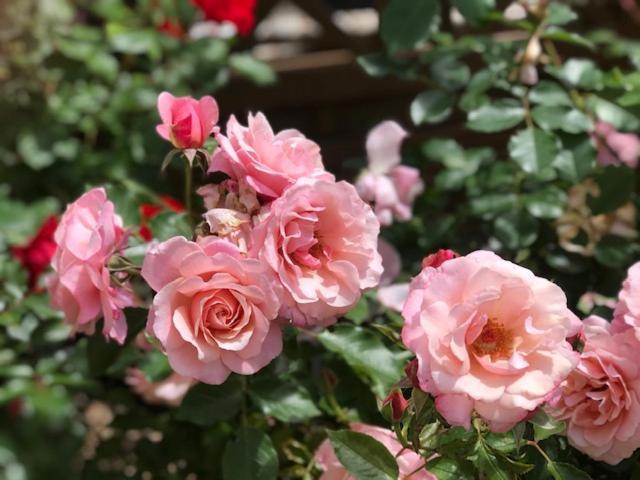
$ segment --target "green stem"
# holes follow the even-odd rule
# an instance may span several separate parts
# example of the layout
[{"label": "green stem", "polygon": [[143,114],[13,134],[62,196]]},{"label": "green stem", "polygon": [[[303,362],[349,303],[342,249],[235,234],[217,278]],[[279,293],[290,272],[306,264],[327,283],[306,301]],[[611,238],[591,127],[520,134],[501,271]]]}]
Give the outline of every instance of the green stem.
[{"label": "green stem", "polygon": [[189,223],[193,229],[194,225],[193,222],[192,207],[192,168],[190,162],[185,158],[185,208]]},{"label": "green stem", "polygon": [[248,426],[247,399],[247,381],[245,375],[240,375],[242,393],[241,408],[241,416],[242,424],[245,428]]}]

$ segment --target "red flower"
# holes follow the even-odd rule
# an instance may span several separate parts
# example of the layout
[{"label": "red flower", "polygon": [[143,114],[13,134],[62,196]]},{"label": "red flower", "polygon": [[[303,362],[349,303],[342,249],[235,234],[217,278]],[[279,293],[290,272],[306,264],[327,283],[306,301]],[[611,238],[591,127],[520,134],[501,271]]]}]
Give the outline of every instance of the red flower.
[{"label": "red flower", "polygon": [[50,263],[56,249],[56,244],[53,237],[58,224],[58,219],[54,216],[50,216],[44,222],[37,233],[29,242],[26,246],[15,246],[11,247],[10,251],[14,258],[16,258],[29,273],[28,282],[29,289],[33,290],[36,286],[39,276],[43,273]]},{"label": "red flower", "polygon": [[247,36],[253,28],[255,23],[255,14],[256,0],[192,0],[195,6],[201,10],[207,19],[219,22],[228,21],[233,23],[241,36]]},{"label": "red flower", "polygon": [[454,258],[459,257],[459,254],[452,250],[448,249],[440,249],[435,253],[429,255],[422,260],[422,268],[430,267],[435,268],[439,267],[443,263]]},{"label": "red flower", "polygon": [[141,204],[139,208],[141,219],[141,224],[139,230],[140,236],[147,242],[152,240],[153,236],[152,232],[147,223],[147,221],[158,215],[161,212],[166,209],[178,213],[184,212],[185,208],[181,202],[169,196],[159,196],[160,204]]},{"label": "red flower", "polygon": [[179,23],[170,21],[171,20],[166,20],[156,28],[157,30],[167,35],[177,39],[181,39],[185,35],[185,31]]}]

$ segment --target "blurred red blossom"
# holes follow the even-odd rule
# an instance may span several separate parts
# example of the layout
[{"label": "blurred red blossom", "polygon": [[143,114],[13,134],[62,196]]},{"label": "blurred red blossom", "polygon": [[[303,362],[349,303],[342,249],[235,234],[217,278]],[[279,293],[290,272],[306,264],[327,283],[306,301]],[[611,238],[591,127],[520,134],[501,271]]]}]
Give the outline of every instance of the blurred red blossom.
[{"label": "blurred red blossom", "polygon": [[58,219],[54,216],[50,216],[45,220],[36,234],[25,246],[14,246],[10,248],[11,253],[22,265],[29,272],[28,285],[31,290],[35,288],[39,277],[49,265],[56,249],[56,245],[53,238],[54,233],[58,224]]},{"label": "blurred red blossom", "polygon": [[434,253],[429,255],[425,257],[422,261],[422,268],[430,267],[437,268],[445,262],[454,258],[459,257],[459,254],[452,250],[448,249],[441,249]]},{"label": "blurred red blossom", "polygon": [[184,37],[185,33],[184,29],[182,27],[177,21],[166,20],[160,24],[157,28],[157,30],[173,38],[180,39]]},{"label": "blurred red blossom", "polygon": [[211,20],[219,22],[227,21],[233,23],[241,36],[248,36],[255,24],[255,14],[256,0],[192,0],[195,6],[199,8],[204,14],[207,20]]},{"label": "blurred red blossom", "polygon": [[140,205],[139,208],[141,220],[139,231],[140,236],[146,241],[151,241],[153,237],[153,234],[147,222],[156,216],[165,209],[178,213],[185,211],[184,205],[179,201],[172,197],[164,195],[159,197],[160,204],[151,204],[145,203]]}]

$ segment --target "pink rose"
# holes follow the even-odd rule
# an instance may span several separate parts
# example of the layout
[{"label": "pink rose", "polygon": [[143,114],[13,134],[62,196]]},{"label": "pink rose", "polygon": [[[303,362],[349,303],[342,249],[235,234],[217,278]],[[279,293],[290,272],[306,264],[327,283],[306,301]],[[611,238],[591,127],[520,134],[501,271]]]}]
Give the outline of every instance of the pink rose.
[{"label": "pink rose", "polygon": [[269,213],[254,230],[252,254],[260,257],[275,271],[287,294],[287,300],[282,315],[292,317],[296,325],[314,324],[327,325],[335,322],[336,317],[347,312],[358,302],[363,290],[374,287],[378,284],[382,271],[381,258],[377,250],[378,222],[370,208],[358,196],[353,186],[345,182],[336,183],[314,179],[302,179],[271,204]]},{"label": "pink rose", "polygon": [[232,115],[227,124],[227,136],[217,133],[216,138],[220,147],[211,159],[209,172],[222,171],[235,180],[246,179],[247,183],[259,194],[272,198],[278,197],[300,177],[315,177],[332,180],[333,176],[324,170],[319,146],[296,130],[285,130],[275,134],[263,113],[259,113],[255,116],[249,114],[247,127],[242,126]]},{"label": "pink rose", "polygon": [[173,373],[164,379],[156,382],[151,382],[141,370],[137,368],[130,368],[126,370],[125,383],[130,387],[132,391],[138,395],[147,403],[151,405],[158,405],[171,407],[175,407],[179,406],[191,387],[196,383],[194,379]]},{"label": "pink rose", "polygon": [[167,92],[162,92],[159,96],[157,102],[158,110],[163,123],[156,127],[157,133],[163,138],[171,142],[177,149],[194,149],[201,148],[207,139],[214,131],[219,118],[219,113],[216,101],[210,96],[203,97],[199,100],[189,97],[175,97]]},{"label": "pink rose", "polygon": [[229,242],[212,237],[206,237],[197,243],[189,241],[182,237],[174,237],[152,248],[145,257],[141,275],[157,293],[149,313],[147,330],[157,338],[164,348],[171,366],[177,373],[211,384],[222,384],[232,372],[246,375],[253,374],[265,366],[282,351],[281,327],[275,321],[280,304],[278,295],[274,289],[275,279],[259,260],[243,258],[237,248]]},{"label": "pink rose", "polygon": [[640,447],[640,370],[637,360],[640,343],[631,330],[611,335],[607,330],[607,322],[601,319],[592,323],[585,331],[586,341],[577,367],[570,374],[550,401],[549,411],[553,416],[567,422],[566,434],[571,445],[594,459],[612,464],[616,464],[632,455],[636,449]]},{"label": "pink rose", "polygon": [[630,328],[634,330],[640,341],[640,261],[629,268],[627,277],[623,283],[623,287],[618,296],[618,302],[615,308],[612,324],[613,333],[618,333]]},{"label": "pink rose", "polygon": [[436,407],[451,425],[469,428],[471,413],[475,410],[488,424],[492,431],[506,431],[532,411],[566,378],[578,361],[578,356],[565,339],[577,334],[580,329],[580,320],[567,308],[565,295],[558,286],[534,275],[531,271],[504,260],[491,252],[478,251],[469,255],[449,260],[437,268],[427,267],[413,280],[403,312],[405,323],[402,332],[403,343],[416,354],[418,361],[418,376],[421,388],[436,397]]},{"label": "pink rose", "polygon": [[637,168],[640,155],[640,137],[631,133],[623,133],[619,132],[611,125],[605,122],[599,121],[596,125],[595,131],[593,137],[596,143],[598,151],[598,163],[603,166],[624,164],[630,168]]},{"label": "pink rose", "polygon": [[74,332],[93,333],[95,329],[95,324],[100,317],[104,318],[103,334],[122,344],[126,337],[127,325],[122,309],[134,305],[134,298],[128,287],[119,287],[112,283],[110,273],[107,266],[112,256],[124,247],[128,238],[122,227],[122,220],[114,211],[114,206],[107,198],[104,188],[94,188],[68,206],[55,232],[54,237],[57,249],[52,261],[54,272],[48,279],[47,284],[51,298],[52,306],[64,312],[65,321],[71,325]]},{"label": "pink rose", "polygon": [[385,121],[373,128],[368,136],[366,144],[369,166],[356,181],[356,188],[362,199],[374,205],[375,213],[382,225],[390,225],[395,217],[400,220],[409,220],[412,215],[412,206],[415,198],[423,192],[424,185],[420,177],[420,172],[416,168],[400,165],[401,159],[401,144],[408,133],[394,121]]},{"label": "pink rose", "polygon": [[[437,477],[424,469],[425,460],[419,455],[410,449],[404,449],[392,431],[380,427],[359,423],[353,423],[349,426],[353,431],[368,435],[384,445],[395,458],[399,468],[399,480],[437,480]],[[323,472],[319,480],[354,480],[337,458],[329,439],[325,439],[316,451],[314,457],[316,463]]]}]

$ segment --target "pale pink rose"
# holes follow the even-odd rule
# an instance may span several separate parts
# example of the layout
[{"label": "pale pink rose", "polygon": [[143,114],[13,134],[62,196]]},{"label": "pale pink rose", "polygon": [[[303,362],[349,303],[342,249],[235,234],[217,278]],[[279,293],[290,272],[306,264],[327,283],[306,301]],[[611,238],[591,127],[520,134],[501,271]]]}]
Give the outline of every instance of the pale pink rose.
[{"label": "pale pink rose", "polygon": [[275,134],[266,118],[261,112],[254,116],[250,113],[247,127],[241,125],[233,115],[227,123],[227,135],[217,134],[216,139],[220,147],[213,156],[210,163],[209,172],[222,171],[235,180],[244,179],[257,193],[270,198],[278,197],[300,177],[315,177],[330,180],[334,177],[324,170],[319,146],[297,130],[289,129]]},{"label": "pale pink rose", "polygon": [[612,324],[613,333],[617,333],[632,328],[640,341],[640,261],[629,268],[626,279],[624,280],[622,288],[618,296],[618,302],[615,308]]},{"label": "pale pink rose", "polygon": [[130,368],[126,370],[125,383],[148,404],[175,407],[179,406],[191,387],[197,382],[194,379],[180,375],[176,373],[172,373],[164,379],[157,382],[151,382],[141,370],[137,368]]},{"label": "pale pink rose", "polygon": [[358,196],[353,186],[345,182],[336,183],[317,179],[302,179],[271,204],[269,212],[254,230],[252,255],[261,257],[275,271],[286,291],[288,300],[282,313],[284,317],[290,317],[296,325],[312,324],[327,325],[335,322],[337,317],[349,311],[359,300],[363,290],[377,286],[382,272],[381,258],[377,250],[379,224],[371,209]]},{"label": "pale pink rose", "polygon": [[252,230],[252,222],[249,214],[240,212],[234,209],[218,208],[214,208],[206,212],[203,216],[209,227],[210,233],[219,237],[227,240],[237,246],[241,252],[247,253],[251,240]]},{"label": "pale pink rose", "polygon": [[198,100],[191,97],[175,97],[167,92],[163,92],[158,96],[157,107],[163,123],[156,127],[157,133],[163,138],[173,143],[176,148],[183,149],[194,149],[202,147],[208,138],[214,131],[219,118],[219,112],[217,103],[211,96],[205,96]]},{"label": "pale pink rose", "polygon": [[253,374],[265,366],[282,351],[281,326],[275,322],[280,304],[276,280],[260,261],[243,257],[237,247],[226,241],[211,237],[201,238],[197,244],[182,237],[174,237],[150,249],[143,263],[142,276],[157,293],[149,313],[147,331],[157,338],[165,350],[170,364],[177,373],[211,384],[221,384],[233,372],[245,375]]},{"label": "pale pink rose", "polygon": [[356,181],[356,188],[363,200],[373,205],[377,217],[382,225],[390,225],[394,218],[405,221],[410,219],[412,215],[412,206],[415,198],[423,192],[424,186],[418,169],[401,165],[401,146],[408,133],[394,121],[385,121],[373,128],[368,135],[366,146],[369,164]]},{"label": "pale pink rose", "polygon": [[[349,428],[356,432],[368,435],[382,444],[396,459],[399,470],[399,480],[437,480],[437,477],[424,469],[425,459],[410,449],[404,449],[391,430],[361,423],[352,423]],[[329,439],[325,439],[315,452],[314,459],[319,468],[324,471],[319,480],[354,480],[337,458]]]},{"label": "pale pink rose", "polygon": [[436,397],[436,407],[451,425],[469,428],[471,415],[474,410],[485,420],[492,431],[507,431],[533,411],[567,376],[577,363],[578,355],[565,339],[579,333],[581,322],[567,307],[565,295],[557,285],[536,276],[530,271],[505,260],[490,252],[478,251],[465,256],[448,260],[437,268],[427,267],[412,282],[409,296],[403,310],[405,322],[402,332],[403,343],[416,354],[418,361],[418,376],[421,388]]},{"label": "pale pink rose", "polygon": [[240,212],[253,214],[260,210],[260,204],[257,198],[255,190],[248,185],[245,179],[241,179],[237,181],[228,179],[218,184],[209,184],[201,187],[196,191],[203,199],[206,209],[209,210],[216,208],[234,209]]},{"label": "pale pink rose", "polygon": [[566,434],[571,445],[594,459],[612,464],[616,464],[632,455],[636,449],[640,448],[640,370],[637,360],[640,343],[631,330],[611,335],[607,330],[606,321],[599,319],[585,329],[585,342],[578,366],[570,374],[550,400],[548,410],[550,414],[567,423]]},{"label": "pale pink rose", "polygon": [[623,164],[631,168],[637,168],[640,155],[640,137],[631,133],[623,133],[619,132],[611,125],[605,122],[599,121],[596,125],[595,131],[593,135],[598,151],[598,163],[602,166]]},{"label": "pale pink rose", "polygon": [[112,256],[124,247],[128,238],[122,227],[122,220],[114,211],[114,205],[108,200],[104,188],[94,188],[68,206],[55,232],[54,239],[57,245],[57,249],[52,261],[54,272],[47,281],[52,306],[64,312],[65,321],[72,326],[72,331],[92,334],[95,330],[95,324],[100,318],[104,318],[103,334],[123,344],[126,335],[127,327],[123,309],[134,304],[134,298],[128,286],[121,287],[114,284],[107,266]]}]

